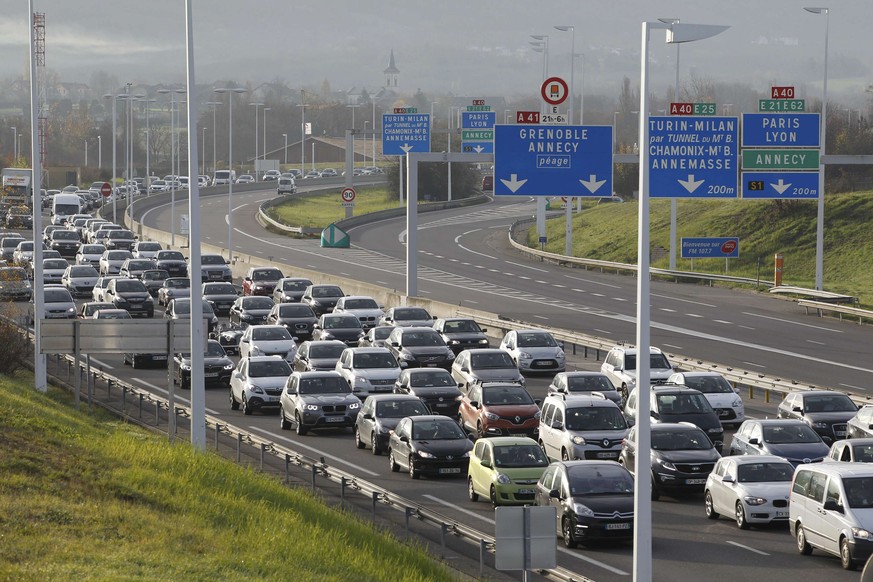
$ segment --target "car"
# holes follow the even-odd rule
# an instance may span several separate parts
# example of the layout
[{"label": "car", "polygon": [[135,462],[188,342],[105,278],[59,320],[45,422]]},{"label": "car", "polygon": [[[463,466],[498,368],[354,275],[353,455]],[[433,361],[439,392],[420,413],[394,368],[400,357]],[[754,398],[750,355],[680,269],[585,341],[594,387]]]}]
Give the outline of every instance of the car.
[{"label": "car", "polygon": [[287,431],[294,425],[297,435],[304,436],[311,430],[325,428],[340,428],[353,427],[361,407],[361,402],[352,392],[346,381],[336,371],[317,371],[305,372],[295,371],[288,377],[280,397],[280,428]]},{"label": "car", "polygon": [[361,339],[359,343],[359,347],[385,347],[387,338],[394,329],[394,326],[376,326],[367,330],[365,334]]},{"label": "car", "polygon": [[105,276],[99,275],[94,285],[92,292],[92,298],[94,302],[106,302],[105,295],[105,291],[111,280],[121,278],[117,275]]},{"label": "car", "polygon": [[13,252],[12,259],[12,266],[26,267],[32,260],[34,252],[34,245],[33,241],[27,240],[21,240],[18,244]]},{"label": "car", "polygon": [[494,175],[487,175],[483,176],[482,180],[481,187],[482,192],[493,192],[494,186]]},{"label": "car", "polygon": [[389,438],[388,449],[389,468],[393,472],[397,472],[402,468],[408,471],[411,479],[419,479],[422,474],[434,476],[451,475],[466,475],[469,465],[469,459],[473,444],[453,419],[440,415],[419,415],[402,418]]},{"label": "car", "polygon": [[483,382],[510,382],[524,385],[524,378],[511,358],[505,351],[494,348],[482,348],[465,350],[461,351],[455,359],[451,369],[452,375],[459,384],[463,390],[467,391],[475,384]]},{"label": "car", "polygon": [[160,269],[150,269],[142,272],[141,279],[146,286],[150,294],[154,297],[156,297],[160,288],[164,287],[164,281],[169,278],[169,274],[166,270]]},{"label": "car", "polygon": [[239,354],[239,342],[245,329],[249,325],[230,322],[219,322],[209,334],[209,339],[216,339],[229,355]]},{"label": "car", "polygon": [[205,282],[201,284],[201,294],[204,299],[211,304],[216,314],[223,315],[229,314],[231,308],[236,300],[239,296],[239,292],[233,284],[228,282]]},{"label": "car", "polygon": [[385,342],[387,347],[403,368],[412,367],[439,367],[447,370],[451,369],[455,356],[454,352],[447,346],[441,335],[432,328],[420,327],[395,327]]},{"label": "car", "polygon": [[266,323],[284,326],[293,335],[301,339],[307,340],[312,338],[313,327],[318,322],[317,318],[312,310],[308,305],[292,303],[275,304],[270,311],[267,317]]},{"label": "car", "polygon": [[18,205],[12,205],[5,214],[5,227],[10,228],[29,229],[33,227],[33,219],[31,210],[28,206]]},{"label": "car", "polygon": [[852,439],[859,438],[866,438],[873,437],[873,405],[865,405],[859,409],[853,417],[847,421],[846,434],[846,438]]},{"label": "car", "polygon": [[308,278],[298,277],[284,277],[278,281],[273,293],[273,300],[277,303],[300,302],[307,287],[313,284]]},{"label": "car", "polygon": [[[617,345],[610,349],[601,366],[601,370],[620,391],[622,398],[626,401],[630,393],[637,385],[636,371],[637,349],[622,345]],[[665,383],[674,370],[672,365],[660,349],[652,346],[650,350],[650,383],[654,385]]]},{"label": "car", "polygon": [[313,327],[312,340],[329,340],[336,339],[342,341],[348,346],[353,347],[357,347],[360,339],[364,336],[364,332],[360,322],[357,317],[350,315],[327,313],[320,316],[318,321]]},{"label": "car", "polygon": [[242,174],[237,178],[236,182],[237,184],[241,184],[252,183],[256,181],[254,177],[252,175],[246,174]]},{"label": "car", "polygon": [[155,259],[155,268],[165,270],[173,277],[188,277],[188,269],[186,259],[181,252],[173,250],[162,250],[157,252]]},{"label": "car", "polygon": [[86,243],[98,243],[106,245],[106,238],[111,230],[122,230],[121,226],[109,223],[104,223],[99,226],[98,230],[92,232],[87,235]]},{"label": "car", "polygon": [[408,394],[420,398],[428,407],[431,414],[441,414],[457,419],[462,393],[451,374],[444,369],[436,368],[408,368],[403,370],[394,385],[393,392],[399,394]]},{"label": "car", "polygon": [[49,239],[46,243],[47,248],[60,252],[63,257],[75,258],[81,244],[81,241],[77,232],[73,230],[65,229],[58,229],[51,232]]},{"label": "car", "polygon": [[320,171],[321,178],[322,177],[335,177],[339,175],[336,169],[332,168],[325,168]]},{"label": "car", "polygon": [[251,295],[271,297],[275,288],[278,283],[284,276],[281,270],[271,267],[253,267],[248,270],[242,282],[242,292],[244,296],[251,296]]},{"label": "car", "polygon": [[480,439],[476,441],[470,455],[467,474],[467,488],[470,501],[477,502],[480,496],[486,497],[494,507],[505,505],[529,505],[535,500],[535,485],[550,463],[535,441],[526,437],[495,437],[488,439]]},{"label": "car", "polygon": [[297,191],[296,182],[293,177],[288,177],[282,176],[277,179],[277,195],[295,194]]},{"label": "car", "polygon": [[538,481],[535,488],[535,506],[554,507],[556,511],[555,531],[567,548],[574,548],[581,544],[596,542],[609,542],[632,541],[634,534],[634,479],[628,470],[612,461],[581,460],[577,461],[558,461],[550,464]]},{"label": "car", "polygon": [[560,372],[554,376],[548,388],[548,396],[557,395],[590,395],[596,391],[621,407],[623,399],[607,376],[601,372],[589,371],[571,371],[569,372]]},{"label": "car", "polygon": [[[181,320],[190,319],[191,315],[191,298],[179,298],[171,299],[164,312],[164,318],[170,320]],[[212,333],[218,324],[218,319],[209,303],[201,299],[203,319],[207,320],[207,333]]]},{"label": "car", "polygon": [[794,473],[794,466],[779,456],[767,455],[757,456],[724,457],[717,462],[713,470],[707,478],[704,491],[704,507],[706,516],[714,521],[721,515],[732,517],[740,529],[748,529],[753,525],[777,522],[787,523],[789,516],[789,502],[791,483]]},{"label": "car", "polygon": [[191,281],[186,277],[168,277],[163,284],[158,290],[157,295],[158,305],[167,306],[173,299],[180,298],[191,298]]},{"label": "car", "polygon": [[355,422],[354,435],[355,444],[358,449],[363,449],[369,446],[373,455],[380,455],[387,450],[390,432],[394,430],[401,419],[410,416],[424,415],[428,414],[427,406],[415,396],[392,394],[374,394],[366,397]]},{"label": "car", "polygon": [[355,347],[345,349],[335,365],[335,369],[347,382],[357,396],[363,400],[368,395],[377,393],[392,392],[394,384],[400,374],[400,366],[392,354],[385,348],[367,348]]},{"label": "car", "polygon": [[[724,430],[717,415],[703,394],[696,390],[679,385],[654,385],[650,391],[650,415],[652,424],[663,422],[672,423],[688,421],[705,431],[719,452],[723,450]],[[635,389],[629,397],[624,409],[625,416],[629,424],[635,424],[637,417],[637,390]]]},{"label": "car", "polygon": [[785,459],[794,465],[822,461],[829,453],[829,448],[815,431],[798,419],[749,419],[742,424],[732,439],[729,451],[729,455],[774,455]]},{"label": "car", "polygon": [[275,303],[269,297],[255,296],[249,296],[247,297],[238,297],[230,308],[229,315],[229,321],[251,325],[266,323],[267,318]]},{"label": "car", "polygon": [[262,177],[262,181],[276,181],[282,173],[278,170],[272,169],[265,172]]},{"label": "car", "polygon": [[127,250],[113,250],[107,249],[100,258],[99,265],[99,271],[101,275],[119,275],[121,267],[127,259],[132,258],[131,252]]},{"label": "car", "polygon": [[494,383],[474,384],[462,396],[459,407],[458,420],[461,427],[476,438],[492,436],[526,436],[534,439],[538,438],[541,413],[538,404],[523,386],[516,384]]},{"label": "car", "polygon": [[[226,352],[216,340],[207,340],[203,359],[204,363],[204,387],[216,386],[229,389],[230,379],[235,365],[227,356]],[[190,389],[192,362],[189,353],[181,352],[174,357],[175,369],[174,382],[179,384],[181,389]]]},{"label": "car", "polygon": [[111,308],[107,309],[97,309],[91,316],[92,319],[132,319],[130,313],[124,309]]},{"label": "car", "polygon": [[868,463],[873,463],[873,438],[857,438],[855,439],[837,441],[832,444],[828,456],[824,459],[827,461],[857,463],[855,462]]},{"label": "car", "polygon": [[76,319],[76,305],[72,296],[68,290],[60,285],[44,285],[43,291],[44,309],[44,319]]},{"label": "car", "polygon": [[138,241],[133,246],[131,250],[134,258],[139,259],[154,259],[159,251],[164,250],[161,243],[152,241]]},{"label": "car", "polygon": [[401,327],[412,327],[419,326],[432,328],[435,320],[424,308],[418,307],[390,307],[376,325],[391,325]]},{"label": "car", "polygon": [[287,171],[282,174],[284,176],[289,176],[294,178],[297,179],[301,178],[303,176],[303,172],[300,169],[294,168],[286,170]]},{"label": "car", "polygon": [[523,330],[509,330],[500,343],[499,348],[507,352],[516,363],[520,371],[525,372],[556,371],[560,372],[565,369],[565,355],[562,347],[548,331],[537,329],[527,329]]},{"label": "car", "polygon": [[87,244],[81,243],[78,248],[74,260],[77,265],[90,265],[96,268],[99,268],[99,261],[106,249],[102,244]]},{"label": "car", "polygon": [[335,370],[337,362],[347,346],[344,342],[337,340],[306,340],[299,346],[293,362],[292,366],[295,371],[318,371]]},{"label": "car", "polygon": [[168,362],[168,353],[141,353],[127,352],[123,354],[123,364],[128,365],[135,369],[158,366],[162,367],[166,367]]},{"label": "car", "polygon": [[621,450],[621,444],[628,434],[629,428],[617,404],[602,395],[562,395],[547,396],[543,402],[539,430],[539,443],[546,455],[553,460],[618,460]]},{"label": "car", "polygon": [[108,250],[114,250],[118,249],[131,250],[136,242],[136,237],[132,231],[125,229],[117,229],[115,230],[110,230],[101,241]]},{"label": "car", "polygon": [[481,328],[473,318],[456,317],[454,318],[440,318],[434,321],[433,328],[441,335],[448,346],[456,355],[465,349],[480,348],[486,348],[490,347],[489,341],[486,335],[487,329]]},{"label": "car", "polygon": [[292,336],[284,326],[278,325],[250,325],[244,332],[240,340],[240,357],[276,355],[281,357],[288,362],[292,362],[297,349],[296,338]]},{"label": "car", "polygon": [[376,322],[384,315],[384,311],[372,297],[366,296],[343,296],[338,299],[333,309],[333,313],[346,313],[354,315],[360,320],[364,331],[376,326]]},{"label": "car", "polygon": [[197,179],[198,185],[198,187],[202,188],[207,187],[210,185],[210,180],[209,176],[203,175],[198,175]]},{"label": "car", "polygon": [[201,257],[201,282],[218,282],[216,281],[231,283],[233,279],[232,269],[225,259],[221,255],[215,254],[203,254]]},{"label": "car", "polygon": [[675,384],[684,385],[702,392],[718,415],[721,422],[724,426],[739,426],[745,419],[744,405],[735,388],[718,372],[678,372],[671,375],[668,379],[668,384]]},{"label": "car", "polygon": [[130,258],[123,263],[119,271],[119,275],[123,277],[141,279],[144,272],[148,270],[153,270],[155,267],[153,260],[149,259],[142,259]]},{"label": "car", "polygon": [[169,184],[164,180],[158,179],[151,182],[148,189],[150,193],[158,193],[165,192],[169,191]]},{"label": "car", "polygon": [[261,411],[279,408],[282,389],[292,372],[290,365],[283,358],[276,356],[254,356],[240,359],[230,378],[229,400],[231,409],[236,410],[241,408],[244,415],[250,415],[255,411]]},{"label": "car", "polygon": [[136,279],[118,278],[110,280],[104,292],[104,300],[113,303],[115,307],[129,311],[132,316],[150,318],[154,316],[154,303],[150,294],[142,281]]},{"label": "car", "polygon": [[26,272],[22,267],[4,267],[0,266],[0,300],[7,301],[29,301],[32,297],[33,289]]},{"label": "car", "polygon": [[[669,492],[675,496],[680,496],[690,493],[700,494],[704,490],[708,476],[712,471],[720,456],[705,432],[693,424],[686,422],[678,423],[651,424],[651,459],[650,463],[651,483],[651,500],[658,500],[663,492]],[[619,462],[633,474],[635,470],[637,426],[633,426],[623,442]]]},{"label": "car", "polygon": [[846,394],[824,390],[812,390],[789,392],[778,406],[778,418],[792,418],[801,420],[813,428],[828,445],[839,439],[846,438],[847,424],[857,413],[858,407]]},{"label": "car", "polygon": [[2,260],[11,265],[14,252],[20,242],[25,239],[19,234],[7,234],[7,235],[0,239],[0,256]]},{"label": "car", "polygon": [[321,173],[315,170],[310,170],[305,173],[302,177],[302,179],[308,179],[319,178],[321,177]]},{"label": "car", "polygon": [[68,265],[63,273],[61,277],[61,282],[70,292],[75,297],[92,297],[94,288],[99,277],[97,270],[92,265]]},{"label": "car", "polygon": [[339,286],[335,285],[317,284],[313,284],[306,288],[301,298],[301,302],[305,303],[311,307],[318,317],[326,313],[331,313],[339,298],[346,295]]},{"label": "car", "polygon": [[65,259],[57,258],[50,258],[42,260],[43,283],[62,283],[61,280],[69,264]]}]

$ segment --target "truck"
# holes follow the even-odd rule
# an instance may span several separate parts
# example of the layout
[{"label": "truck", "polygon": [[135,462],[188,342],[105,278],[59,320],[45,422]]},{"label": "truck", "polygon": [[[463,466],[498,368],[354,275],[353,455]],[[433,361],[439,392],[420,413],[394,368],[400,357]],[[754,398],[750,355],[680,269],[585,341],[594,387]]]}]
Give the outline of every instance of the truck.
[{"label": "truck", "polygon": [[2,191],[0,191],[0,204],[4,207],[20,205],[32,206],[32,171],[28,168],[4,168],[2,171]]}]

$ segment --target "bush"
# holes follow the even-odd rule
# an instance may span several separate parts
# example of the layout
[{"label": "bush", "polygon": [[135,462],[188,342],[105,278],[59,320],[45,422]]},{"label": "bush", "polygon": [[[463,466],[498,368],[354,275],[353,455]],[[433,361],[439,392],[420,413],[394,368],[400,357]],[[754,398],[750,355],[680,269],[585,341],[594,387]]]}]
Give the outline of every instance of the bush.
[{"label": "bush", "polygon": [[0,318],[0,345],[4,346],[4,354],[0,361],[0,375],[4,375],[11,376],[20,368],[24,366],[25,361],[29,356],[33,350],[32,345],[26,335],[22,334],[19,327],[8,319]]}]

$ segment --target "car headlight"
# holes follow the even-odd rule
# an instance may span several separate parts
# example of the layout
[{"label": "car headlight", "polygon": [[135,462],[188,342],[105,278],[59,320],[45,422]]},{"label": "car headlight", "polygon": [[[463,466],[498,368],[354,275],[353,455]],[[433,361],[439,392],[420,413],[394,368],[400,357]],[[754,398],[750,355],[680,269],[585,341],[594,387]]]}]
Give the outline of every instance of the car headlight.
[{"label": "car headlight", "polygon": [[763,498],[754,496],[744,496],[743,499],[746,504],[753,506],[757,506],[765,504],[767,500]]},{"label": "car headlight", "polygon": [[264,392],[262,388],[256,385],[250,385],[249,388],[250,391],[257,394],[263,394]]},{"label": "car headlight", "polygon": [[261,349],[257,346],[251,346],[250,348],[249,355],[252,356],[256,356],[260,355],[261,351]]},{"label": "car headlight", "polygon": [[489,341],[488,339],[483,339],[485,338],[481,339],[477,342],[481,345],[488,345]]},{"label": "car headlight", "polygon": [[873,538],[873,534],[867,530],[860,528],[852,528],[852,533],[855,538],[868,540]]},{"label": "car headlight", "polygon": [[225,365],[224,365],[223,369],[226,370],[231,370],[234,368],[234,364],[233,363],[229,363]]},{"label": "car headlight", "polygon": [[486,418],[495,421],[500,419],[499,415],[493,413],[487,412],[486,411],[485,416]]},{"label": "car headlight", "polygon": [[322,332],[321,338],[325,340],[327,340],[334,339],[334,335],[332,333],[326,332]]},{"label": "car headlight", "polygon": [[446,358],[449,360],[453,360],[455,357],[454,353],[449,349],[447,349]]},{"label": "car headlight", "polygon": [[240,319],[243,320],[249,320],[253,319],[253,315],[250,314],[245,312],[243,312],[239,314]]},{"label": "car headlight", "polygon": [[656,462],[664,468],[671,471],[676,471],[676,467],[670,462],[660,458],[656,458]]},{"label": "car headlight", "polygon": [[71,307],[66,310],[67,313],[75,313],[75,308],[73,307]]},{"label": "car headlight", "polygon": [[732,408],[739,408],[743,406],[742,400],[738,398],[731,403]]},{"label": "car headlight", "polygon": [[358,333],[358,338],[359,340],[365,336],[366,334],[363,330]]},{"label": "car headlight", "polygon": [[577,445],[584,445],[586,444],[586,440],[581,436],[575,436],[572,438],[572,442]]},{"label": "car headlight", "polygon": [[447,342],[447,345],[458,345],[460,342],[457,340],[452,339]]},{"label": "car headlight", "polygon": [[415,356],[408,352],[404,351],[402,352],[401,352],[400,356],[402,360],[414,360]]},{"label": "car headlight", "polygon": [[423,458],[435,458],[435,455],[432,454],[426,451],[418,450],[420,451],[415,451],[417,455]]},{"label": "car headlight", "polygon": [[573,503],[573,509],[577,516],[588,517],[593,517],[595,513],[591,509],[584,505],[576,503]]},{"label": "car headlight", "polygon": [[562,350],[558,350],[558,351],[556,354],[556,359],[559,360],[563,360],[565,359],[565,355],[563,351]]},{"label": "car headlight", "polygon": [[466,451],[462,456],[461,454],[462,458],[469,458],[470,456],[470,451]]},{"label": "car headlight", "polygon": [[707,428],[707,433],[712,434],[719,434],[723,433],[723,429],[719,428],[709,428],[708,430]]},{"label": "car headlight", "polygon": [[361,407],[361,403],[359,402],[355,402],[357,403],[352,403],[348,405],[348,409],[353,410],[358,409]]},{"label": "car headlight", "polygon": [[511,484],[511,480],[507,475],[500,473],[499,473],[496,478],[497,483],[506,485],[507,484]]},{"label": "car headlight", "polygon": [[531,359],[533,356],[529,353],[521,351],[520,353],[519,351],[519,358],[522,359]]},{"label": "car headlight", "polygon": [[306,404],[306,410],[311,411],[315,411],[319,410],[320,407],[317,405],[308,404],[307,406]]},{"label": "car headlight", "polygon": [[823,422],[812,422],[810,423],[813,428],[824,429],[828,428],[828,427],[827,423]]},{"label": "car headlight", "polygon": [[355,376],[354,378],[354,382],[357,386],[358,384],[362,385],[369,385],[370,383],[368,378],[364,376]]}]

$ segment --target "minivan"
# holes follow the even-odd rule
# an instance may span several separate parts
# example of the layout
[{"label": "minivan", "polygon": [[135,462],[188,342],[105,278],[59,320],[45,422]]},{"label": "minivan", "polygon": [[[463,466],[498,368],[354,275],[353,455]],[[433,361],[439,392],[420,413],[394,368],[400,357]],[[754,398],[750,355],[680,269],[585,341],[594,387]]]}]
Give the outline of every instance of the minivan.
[{"label": "minivan", "polygon": [[789,504],[789,528],[795,539],[798,553],[809,556],[814,548],[838,556],[844,569],[852,570],[864,563],[873,552],[873,466],[856,463],[822,463],[798,466],[792,482]]}]

